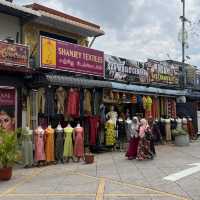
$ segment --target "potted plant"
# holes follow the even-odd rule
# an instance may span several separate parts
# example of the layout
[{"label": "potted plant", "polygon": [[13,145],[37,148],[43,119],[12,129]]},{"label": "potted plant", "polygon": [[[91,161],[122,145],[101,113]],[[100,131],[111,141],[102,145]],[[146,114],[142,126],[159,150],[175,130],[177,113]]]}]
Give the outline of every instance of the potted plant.
[{"label": "potted plant", "polygon": [[16,134],[11,132],[7,132],[6,130],[2,129],[0,129],[0,180],[8,180],[11,178],[12,174],[12,167],[15,161],[16,161],[17,153],[17,141]]},{"label": "potted plant", "polygon": [[187,131],[182,128],[178,128],[173,130],[172,131],[172,135],[174,136],[175,140],[175,145],[178,146],[188,146],[189,144],[189,136],[187,132]]}]

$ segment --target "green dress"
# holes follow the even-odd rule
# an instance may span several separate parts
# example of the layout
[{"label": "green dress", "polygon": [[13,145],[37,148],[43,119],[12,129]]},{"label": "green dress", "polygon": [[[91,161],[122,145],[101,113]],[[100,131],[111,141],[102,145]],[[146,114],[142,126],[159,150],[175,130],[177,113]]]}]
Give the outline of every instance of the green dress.
[{"label": "green dress", "polygon": [[63,156],[66,157],[72,157],[73,155],[73,141],[72,143],[73,128],[71,127],[66,127],[68,128],[64,128],[65,140],[64,147],[64,151]]},{"label": "green dress", "polygon": [[32,135],[32,130],[26,128],[22,130],[22,144],[23,158],[24,166],[32,166],[33,164],[33,150]]}]

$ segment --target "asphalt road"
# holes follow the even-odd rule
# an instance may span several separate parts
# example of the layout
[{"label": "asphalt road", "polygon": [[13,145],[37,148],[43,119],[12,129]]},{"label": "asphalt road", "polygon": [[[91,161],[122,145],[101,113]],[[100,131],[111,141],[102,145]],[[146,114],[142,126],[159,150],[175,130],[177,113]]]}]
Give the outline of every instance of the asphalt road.
[{"label": "asphalt road", "polygon": [[194,163],[200,163],[200,141],[195,141],[187,147],[176,147],[171,144],[156,147],[157,155],[154,160],[145,161],[127,160],[124,156],[124,152],[112,152],[95,155],[95,161],[93,164],[87,165],[82,162],[78,163],[71,163],[61,164],[37,168],[25,169],[18,167],[14,170],[13,178],[7,182],[0,182],[0,200],[34,200],[38,199],[43,200],[79,200],[83,199],[90,200],[120,200],[118,199],[132,200],[200,200],[200,170],[194,173],[175,181],[164,180],[164,177],[195,166],[188,165]]}]

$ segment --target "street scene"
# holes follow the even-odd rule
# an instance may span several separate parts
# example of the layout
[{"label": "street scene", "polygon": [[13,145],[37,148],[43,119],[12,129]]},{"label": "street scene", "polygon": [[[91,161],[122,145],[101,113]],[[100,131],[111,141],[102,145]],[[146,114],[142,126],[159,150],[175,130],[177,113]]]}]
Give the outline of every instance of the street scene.
[{"label": "street scene", "polygon": [[167,3],[156,0],[154,2],[137,0],[118,1],[78,0],[57,1],[53,0],[0,0],[0,188],[0,200],[27,200],[31,199],[50,200],[64,199],[75,200],[81,199],[92,200],[200,200],[200,74],[199,35],[200,19],[199,13],[200,5],[197,0],[171,0]]}]

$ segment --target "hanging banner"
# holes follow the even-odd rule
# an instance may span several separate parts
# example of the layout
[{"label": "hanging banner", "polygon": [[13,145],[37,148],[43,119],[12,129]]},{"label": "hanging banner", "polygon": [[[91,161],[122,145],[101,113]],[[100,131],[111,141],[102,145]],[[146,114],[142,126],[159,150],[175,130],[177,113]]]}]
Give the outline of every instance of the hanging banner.
[{"label": "hanging banner", "polygon": [[6,66],[8,65],[11,66],[24,66],[28,67],[28,62],[29,64],[28,57],[29,59],[28,47],[20,44],[11,44],[6,42],[0,41],[0,63]]},{"label": "hanging banner", "polygon": [[146,69],[145,68],[144,63],[135,61],[134,60],[130,60],[123,58],[118,57],[109,55],[104,55],[105,59],[105,78],[107,79],[119,81],[134,83],[148,83],[148,73]]},{"label": "hanging banner", "polygon": [[104,77],[104,54],[103,52],[73,44],[45,37],[41,37],[41,47],[40,52],[41,56],[40,61],[41,59],[41,67],[50,68],[52,69],[63,70],[71,72],[86,74]]},{"label": "hanging banner", "polygon": [[170,63],[166,61],[160,61],[150,60],[150,59],[145,63],[147,70],[148,68],[149,77],[149,81],[150,83],[163,84],[174,85],[178,85],[179,83],[179,76],[180,72],[179,71],[180,65],[174,63]]},{"label": "hanging banner", "polygon": [[8,131],[14,131],[15,129],[15,89],[0,88],[0,127]]}]

